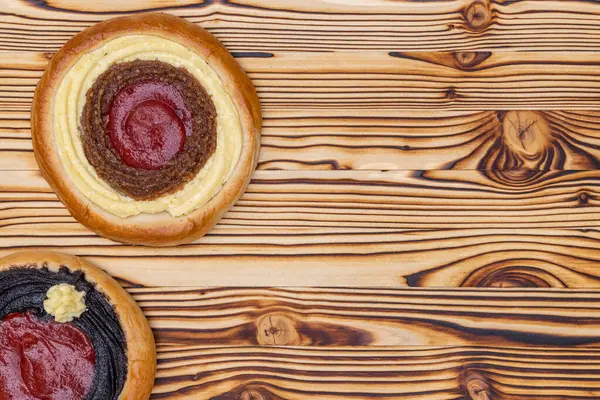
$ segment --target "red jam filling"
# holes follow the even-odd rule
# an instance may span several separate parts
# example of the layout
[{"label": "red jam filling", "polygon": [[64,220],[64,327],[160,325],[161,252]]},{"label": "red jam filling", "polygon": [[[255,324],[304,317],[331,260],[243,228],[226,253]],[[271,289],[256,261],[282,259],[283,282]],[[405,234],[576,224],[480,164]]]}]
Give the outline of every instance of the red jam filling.
[{"label": "red jam filling", "polygon": [[33,313],[15,313],[7,315],[0,323],[0,400],[81,400],[87,395],[92,386],[94,374],[95,354],[92,344],[88,336],[74,325],[40,321]]},{"label": "red jam filling", "polygon": [[149,170],[157,170],[164,166],[183,149],[186,137],[192,134],[192,122],[191,115],[180,92],[173,86],[159,81],[145,80],[125,86],[116,94],[109,107],[107,131],[112,145],[123,162],[131,167]]}]

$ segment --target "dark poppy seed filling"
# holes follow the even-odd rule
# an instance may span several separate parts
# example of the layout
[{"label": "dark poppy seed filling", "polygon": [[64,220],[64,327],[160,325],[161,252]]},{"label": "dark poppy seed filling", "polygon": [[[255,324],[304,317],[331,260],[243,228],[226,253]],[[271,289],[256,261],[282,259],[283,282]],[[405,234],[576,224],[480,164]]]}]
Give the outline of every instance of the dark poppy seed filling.
[{"label": "dark poppy seed filling", "polygon": [[[0,399],[95,400],[118,400],[127,378],[127,343],[119,318],[113,306],[80,271],[72,272],[65,267],[56,272],[33,265],[18,265],[0,272]],[[59,283],[71,284],[79,291],[85,292],[86,311],[70,323],[58,325],[52,322],[54,318],[47,314],[43,305],[48,289]],[[26,386],[31,397],[21,396],[18,390],[24,390]],[[11,341],[11,336],[19,336],[17,347]],[[16,397],[9,397],[11,393],[17,393]],[[60,359],[61,355],[69,360]],[[15,354],[20,358],[15,360]],[[30,394],[36,392],[40,395]]]},{"label": "dark poppy seed filling", "polygon": [[113,65],[99,77],[88,92],[81,119],[82,142],[86,157],[101,178],[117,191],[137,200],[152,200],[180,189],[198,173],[216,150],[216,111],[213,102],[198,80],[183,68],[178,68],[164,62],[136,60]]}]

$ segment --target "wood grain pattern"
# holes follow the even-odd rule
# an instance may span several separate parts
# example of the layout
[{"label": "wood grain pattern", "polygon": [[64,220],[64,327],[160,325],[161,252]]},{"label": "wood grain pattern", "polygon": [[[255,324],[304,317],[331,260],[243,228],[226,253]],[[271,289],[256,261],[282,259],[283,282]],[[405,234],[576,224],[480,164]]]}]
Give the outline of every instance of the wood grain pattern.
[{"label": "wood grain pattern", "polygon": [[[273,170],[447,170],[596,170],[600,162],[600,114],[596,111],[481,111],[437,111],[425,110],[420,112],[383,110],[353,112],[316,109],[298,111],[276,110],[266,112],[264,116],[261,151],[258,169]],[[0,112],[0,168],[6,170],[38,170],[33,154],[30,139],[28,112]]]},{"label": "wood grain pattern", "polygon": [[[222,225],[236,229],[315,228],[384,229],[527,228],[595,228],[598,223],[598,204],[600,177],[599,171],[531,171],[527,170],[503,171],[256,171],[246,193],[224,219]],[[16,234],[26,233],[19,224],[33,217],[68,216],[38,171],[8,171],[0,177],[0,207],[6,211],[10,211],[11,221],[0,220],[0,226]]]},{"label": "wood grain pattern", "polygon": [[280,169],[285,170],[306,169],[417,170],[448,169],[509,170],[526,169],[530,170],[597,169],[600,152],[600,115],[595,111],[505,111],[464,112],[424,110],[420,112],[400,110],[386,111],[381,110],[352,112],[346,111],[311,110],[307,111],[274,111],[266,114],[263,132],[263,143],[259,169]]},{"label": "wood grain pattern", "polygon": [[[0,256],[22,249],[52,249],[85,256],[115,276],[132,293],[150,319],[158,343],[159,369],[153,399],[276,400],[320,399],[517,400],[600,399],[600,112],[600,3],[593,1],[481,0],[401,1],[189,0],[3,0],[0,9]],[[246,194],[207,237],[186,246],[156,249],[122,245],[98,237],[75,222],[40,176],[31,151],[29,115],[34,87],[53,53],[76,32],[112,16],[151,9],[180,15],[209,29],[232,51],[257,86],[265,116],[260,163]]]},{"label": "wood grain pattern", "polygon": [[[458,58],[444,53],[424,53],[395,57],[374,54],[375,60],[363,60],[361,55],[334,54],[302,56],[287,54],[270,58],[240,58],[243,64],[254,76],[265,111],[265,126],[259,168],[264,169],[537,169],[597,169],[600,150],[598,111],[485,111],[481,112],[430,110],[428,102],[437,98],[452,108],[510,107],[528,105],[553,104],[558,97],[564,105],[587,104],[595,108],[600,96],[589,89],[590,81],[597,81],[598,59],[591,64],[585,53],[563,53],[565,61],[557,60],[554,73],[550,65],[539,62],[541,55],[530,53],[491,54],[485,59]],[[34,170],[36,165],[31,151],[28,110],[35,84],[48,60],[48,54],[23,53],[15,59],[9,52],[0,56],[0,102],[3,106],[0,112],[0,168],[11,170]],[[487,86],[498,88],[502,84],[506,89],[506,96],[496,93],[491,97],[479,89]],[[520,93],[538,93],[550,99],[528,96],[524,99]],[[399,107],[422,107],[422,111],[395,110]],[[399,86],[389,85],[394,76],[400,76]],[[327,74],[339,76],[333,85]],[[300,67],[307,81],[297,78]],[[373,80],[364,74],[372,68]],[[564,75],[565,85],[560,83],[559,73]],[[465,91],[466,96],[458,95],[462,85]],[[507,70],[498,75],[496,69]],[[431,84],[439,87],[432,92]],[[504,79],[499,85],[493,82]]]},{"label": "wood grain pattern", "polygon": [[597,399],[600,395],[600,373],[598,369],[600,354],[597,350],[553,347],[545,348],[447,346],[323,349],[272,347],[231,347],[174,346],[159,348],[159,367],[153,399],[187,399],[191,398],[221,400],[357,399],[368,400],[375,398],[421,400],[530,400]]},{"label": "wood grain pattern", "polygon": [[[392,232],[353,234],[344,230],[326,230],[327,234],[299,233],[286,235],[280,228],[267,234],[254,233],[252,229],[245,235],[223,233],[218,228],[202,242],[174,250],[151,250],[112,244],[107,241],[91,245],[89,238],[62,240],[50,235],[44,240],[19,237],[1,241],[10,245],[0,250],[1,255],[23,249],[52,249],[85,256],[127,284],[186,286],[203,285],[226,286],[294,286],[300,282],[308,286],[376,286],[380,287],[421,286],[437,287],[441,286],[595,288],[599,285],[600,240],[597,231],[583,232],[576,230],[489,230],[457,231],[451,230]],[[44,225],[43,221],[31,219],[32,225]],[[28,241],[40,244],[23,246]],[[298,238],[301,243],[289,244]],[[63,224],[56,224],[59,230]]]},{"label": "wood grain pattern", "polygon": [[430,2],[372,0],[368,1],[353,0],[349,2],[272,0],[268,2],[258,0],[148,1],[4,0],[3,15],[0,25],[0,50],[16,51],[55,51],[73,34],[98,21],[127,12],[157,10],[180,15],[207,28],[233,51],[357,51],[361,50],[412,51],[482,50],[499,49],[544,51],[557,50],[581,50],[598,51],[600,47],[598,23],[600,12],[600,5],[594,1],[535,1],[446,0]]},{"label": "wood grain pattern", "polygon": [[[265,111],[285,109],[296,110],[316,108],[354,110],[408,109],[503,110],[545,110],[578,109],[597,110],[600,99],[600,52],[554,52],[551,58],[540,52],[455,53],[407,52],[381,52],[311,53],[281,52],[269,57],[237,57],[241,64],[253,80]],[[28,111],[36,82],[52,54],[44,53],[19,53],[1,52],[0,57],[0,106],[7,112]]]},{"label": "wood grain pattern", "polygon": [[[92,234],[73,220],[37,172],[11,171],[0,175],[0,252],[4,254],[19,249],[51,248],[89,257],[125,281],[151,285],[294,285],[300,280],[308,285],[327,286],[477,286],[598,287],[600,234],[597,229],[598,172],[538,172],[522,175],[497,171],[493,174],[477,171],[381,172],[339,171],[258,171],[244,196],[211,233],[196,243],[176,248],[150,249],[116,244]],[[129,268],[133,259],[137,268]]]},{"label": "wood grain pattern", "polygon": [[422,289],[298,288],[179,288],[159,288],[130,289],[150,320],[158,343],[166,345],[222,345],[251,346],[262,345],[327,347],[338,346],[508,345],[549,345],[600,346],[600,291],[588,290],[538,290],[534,292],[521,289],[446,289],[426,290]]},{"label": "wood grain pattern", "polygon": [[[153,398],[253,399],[346,398],[370,399],[375,397],[421,399],[573,399],[596,398],[600,393],[600,353],[595,349],[577,350],[576,346],[594,346],[598,344],[600,295],[599,291],[498,289],[472,290],[424,290],[269,288],[159,288],[129,288],[149,317],[159,346],[159,369]],[[518,347],[524,343],[547,347]]]}]

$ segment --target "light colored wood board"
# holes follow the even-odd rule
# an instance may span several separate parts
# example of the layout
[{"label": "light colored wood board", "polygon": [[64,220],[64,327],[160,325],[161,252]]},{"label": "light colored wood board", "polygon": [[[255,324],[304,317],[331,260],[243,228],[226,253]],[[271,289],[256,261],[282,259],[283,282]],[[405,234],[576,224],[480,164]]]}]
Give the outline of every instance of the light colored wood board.
[{"label": "light colored wood board", "polygon": [[[156,249],[116,245],[108,243],[91,244],[85,239],[66,241],[51,237],[41,238],[38,245],[22,245],[31,242],[26,238],[14,238],[12,246],[3,247],[0,254],[6,255],[18,250],[48,250],[61,251],[86,257],[104,268],[125,285],[220,286],[292,286],[301,284],[308,286],[355,286],[368,285],[386,287],[412,286],[417,287],[521,287],[596,288],[600,285],[599,254],[600,239],[597,232],[581,232],[574,230],[495,230],[458,230],[390,232],[357,234],[345,232],[341,229],[334,233],[321,234],[301,233],[294,235],[277,230],[269,235],[253,233],[222,236],[223,229],[217,228],[208,236],[196,244],[174,249]],[[33,219],[31,226],[44,225],[44,221]],[[298,239],[303,242],[296,244],[287,244]],[[237,239],[238,243],[229,244],[221,242],[231,242]],[[59,230],[65,224],[57,224]]]},{"label": "light colored wood board", "polygon": [[[256,171],[246,192],[221,222],[220,227],[236,230],[262,231],[267,234],[273,229],[302,230],[333,228],[379,232],[384,231],[412,229],[567,228],[597,228],[599,221],[600,171],[517,171],[432,170],[421,171]],[[52,217],[59,217],[61,222],[74,222],[55,196],[38,171],[1,171],[0,176],[0,236],[21,235],[35,237],[35,233],[28,233],[28,221],[33,218],[50,224],[56,221]],[[53,236],[51,224],[47,229],[37,225],[36,234]],[[77,231],[56,233],[74,239],[82,233]]]},{"label": "light colored wood board", "polygon": [[386,287],[410,286],[415,287],[491,287],[520,287],[595,288],[600,287],[600,260],[598,232],[582,232],[571,230],[549,230],[542,233],[538,230],[446,230],[436,231],[370,234],[360,235],[361,242],[345,239],[351,235],[344,233],[335,235],[337,242],[325,239],[312,235],[308,244],[286,244],[291,240],[281,240],[284,234],[265,236],[258,234],[249,234],[254,240],[247,244],[218,244],[218,230],[198,243],[175,249],[156,249],[111,245],[89,245],[83,240],[60,246],[55,238],[40,240],[43,244],[32,246],[17,245],[0,249],[0,254],[5,255],[18,250],[56,250],[83,256],[102,266],[125,285],[218,286],[292,286],[297,285],[316,286],[323,285],[335,287],[368,285]]},{"label": "light colored wood board", "polygon": [[306,111],[276,111],[266,112],[259,169],[338,169],[383,170],[474,169],[486,170],[529,169],[549,170],[572,169],[597,169],[600,158],[600,114],[595,111],[516,111],[500,112],[494,111],[470,112],[426,110],[418,111],[393,110],[353,111],[310,110]]},{"label": "light colored wood board", "polygon": [[273,347],[220,347],[208,348],[198,345],[159,348],[158,373],[152,399],[187,399],[236,400],[348,399],[369,400],[376,398],[411,400],[517,400],[532,399],[541,400],[596,399],[600,396],[600,372],[598,368],[600,357],[599,351],[554,347],[548,348],[447,346],[362,348],[344,349],[320,349]]},{"label": "light colored wood board", "polygon": [[158,343],[164,345],[267,345],[290,346],[345,346],[508,345],[551,345],[600,346],[600,291],[588,290],[458,289],[435,289],[315,288],[179,288],[129,288],[150,320]]},{"label": "light colored wood board", "polygon": [[181,16],[206,28],[214,34],[232,51],[312,51],[403,50],[422,51],[478,50],[499,49],[545,51],[558,50],[583,50],[598,51],[600,47],[598,23],[600,19],[600,5],[592,1],[525,1],[511,2],[452,0],[429,2],[370,0],[356,0],[349,2],[318,0],[305,1],[279,0],[266,2],[259,0],[214,1],[173,0],[125,1],[50,0],[45,1],[3,0],[5,13],[0,24],[0,50],[17,50],[55,51],[71,36],[94,23],[124,13],[153,10],[164,11]]},{"label": "light colored wood board", "polygon": [[[510,111],[506,112],[440,111],[431,110],[415,111],[393,110],[353,111],[315,109],[298,111],[273,110],[265,112],[258,169],[287,170],[383,170],[469,169],[488,170],[528,169],[547,170],[596,170],[600,164],[600,114],[596,111]],[[29,128],[29,112],[0,112],[0,170],[37,170],[37,165],[32,151]]]},{"label": "light colored wood board", "polygon": [[596,171],[541,174],[522,184],[488,180],[478,171],[431,171],[413,176],[402,173],[380,173],[353,171],[258,171],[246,194],[213,231],[195,243],[175,248],[156,249],[121,245],[96,236],[74,221],[39,175],[30,171],[5,171],[0,177],[0,246],[2,255],[22,249],[52,249],[87,256],[125,282],[144,285],[283,286],[297,285],[354,286],[476,286],[595,287],[599,286],[600,234],[598,230],[595,184],[599,175]]},{"label": "light colored wood board", "polygon": [[[338,110],[426,109],[491,110],[517,109],[556,110],[576,109],[597,110],[600,103],[600,52],[565,52],[547,53],[539,52],[417,53],[354,52],[334,53],[304,53],[280,52],[269,58],[257,57],[243,57],[238,59],[255,83],[264,111],[285,109],[296,110],[320,108]],[[29,111],[35,85],[35,78],[40,76],[51,54],[28,52],[12,53],[3,51],[0,55],[0,108],[7,112]],[[19,83],[21,76],[27,83]]]}]

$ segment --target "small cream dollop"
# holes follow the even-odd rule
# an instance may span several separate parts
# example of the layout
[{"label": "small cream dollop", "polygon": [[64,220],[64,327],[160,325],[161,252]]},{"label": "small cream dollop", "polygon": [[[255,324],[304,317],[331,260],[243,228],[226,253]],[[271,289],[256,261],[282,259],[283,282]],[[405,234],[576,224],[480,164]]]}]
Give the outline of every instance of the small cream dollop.
[{"label": "small cream dollop", "polygon": [[72,285],[66,283],[62,283],[53,286],[48,290],[46,295],[47,297],[43,304],[46,312],[54,317],[57,322],[62,323],[71,322],[74,318],[78,318],[86,311],[85,298],[85,292],[79,291]]}]

